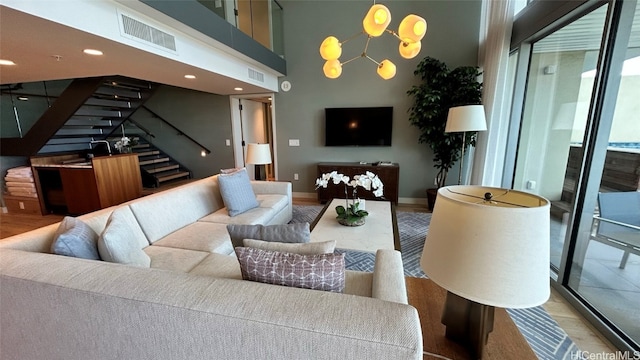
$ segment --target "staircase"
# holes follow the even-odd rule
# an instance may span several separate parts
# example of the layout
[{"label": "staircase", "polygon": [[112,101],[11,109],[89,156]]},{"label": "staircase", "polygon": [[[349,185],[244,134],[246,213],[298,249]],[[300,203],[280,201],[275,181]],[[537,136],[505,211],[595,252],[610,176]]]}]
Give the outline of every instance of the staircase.
[{"label": "staircase", "polygon": [[[173,181],[188,179],[192,177],[191,171],[149,141],[146,137],[152,137],[152,135],[139,128],[134,124],[128,121],[124,125],[127,136],[136,139],[137,144],[132,147],[132,152],[138,155],[141,172],[143,187],[148,188],[156,188]],[[111,143],[118,141],[121,137],[109,137],[107,140]]]},{"label": "staircase", "polygon": [[155,85],[145,81],[120,77],[104,77],[96,89],[74,113],[39,150],[37,154],[45,154],[89,150],[93,148],[93,141],[104,141],[111,134],[117,131],[121,125],[133,113],[152,95]]}]

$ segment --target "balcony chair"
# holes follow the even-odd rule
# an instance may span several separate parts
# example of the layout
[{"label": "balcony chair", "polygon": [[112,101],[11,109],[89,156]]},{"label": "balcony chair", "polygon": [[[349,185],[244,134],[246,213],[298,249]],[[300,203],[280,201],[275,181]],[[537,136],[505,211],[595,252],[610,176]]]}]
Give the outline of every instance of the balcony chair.
[{"label": "balcony chair", "polygon": [[620,192],[598,193],[599,215],[594,215],[590,240],[594,240],[625,251],[618,268],[624,269],[631,253],[640,256],[640,192],[636,191],[630,192]]}]

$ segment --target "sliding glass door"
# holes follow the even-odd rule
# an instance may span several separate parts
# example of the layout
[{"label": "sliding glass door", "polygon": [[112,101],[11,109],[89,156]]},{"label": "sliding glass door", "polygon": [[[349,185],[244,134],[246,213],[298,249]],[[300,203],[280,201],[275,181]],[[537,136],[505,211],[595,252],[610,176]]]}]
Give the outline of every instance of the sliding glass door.
[{"label": "sliding glass door", "polygon": [[575,6],[563,17],[559,17],[545,29],[518,45],[520,66],[515,78],[525,78],[521,97],[515,96],[514,109],[522,109],[516,131],[510,132],[518,139],[511,187],[541,195],[551,200],[551,260],[552,278],[566,296],[573,298],[587,318],[591,318],[595,325],[607,333],[609,339],[621,348],[640,349],[640,8],[637,1],[613,1],[585,1],[583,6]]},{"label": "sliding glass door", "polygon": [[[640,187],[639,179],[640,171],[640,5],[635,6],[629,39],[623,43],[627,47],[621,52],[623,64],[612,63],[612,72],[619,76],[617,96],[612,96],[612,116],[603,116],[597,134],[602,140],[594,141],[591,170],[589,181],[594,182],[596,186],[587,186],[581,220],[577,231],[576,244],[567,284],[610,322],[636,343],[640,343]],[[583,72],[581,76],[585,84],[593,84],[596,78],[596,69]]]}]

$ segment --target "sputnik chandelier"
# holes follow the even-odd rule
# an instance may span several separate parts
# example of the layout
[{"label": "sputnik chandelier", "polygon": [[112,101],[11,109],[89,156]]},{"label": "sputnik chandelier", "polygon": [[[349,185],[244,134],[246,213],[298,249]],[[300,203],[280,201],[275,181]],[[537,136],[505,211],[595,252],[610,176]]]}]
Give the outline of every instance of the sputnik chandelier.
[{"label": "sputnik chandelier", "polygon": [[[342,66],[359,58],[367,58],[377,65],[377,72],[379,76],[386,80],[393,78],[396,73],[396,66],[388,59],[378,62],[366,54],[369,43],[372,38],[381,36],[383,33],[388,32],[394,36],[400,41],[399,50],[400,55],[406,59],[411,59],[417,56],[421,49],[421,40],[426,33],[427,27],[427,23],[422,17],[412,14],[406,16],[401,22],[397,32],[387,29],[391,19],[391,14],[389,10],[385,5],[374,3],[363,20],[363,28],[364,30],[341,42],[334,36],[327,37],[322,43],[320,47],[320,53],[322,57],[326,61],[323,67],[323,71],[326,77],[332,79],[338,78],[342,72]],[[367,40],[362,54],[341,63],[339,59],[342,54],[342,44],[343,44],[363,34],[367,35]]]}]

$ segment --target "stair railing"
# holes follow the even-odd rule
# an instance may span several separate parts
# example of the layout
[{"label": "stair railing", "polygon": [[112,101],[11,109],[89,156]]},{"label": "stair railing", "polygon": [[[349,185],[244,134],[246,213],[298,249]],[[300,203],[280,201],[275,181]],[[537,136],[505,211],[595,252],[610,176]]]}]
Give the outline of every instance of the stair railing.
[{"label": "stair railing", "polygon": [[209,155],[212,151],[185,133],[153,111],[144,105],[140,107],[146,110],[150,113],[152,114],[152,116],[162,121],[178,132],[179,137],[180,136],[184,136],[192,142],[194,143],[204,150]]}]

